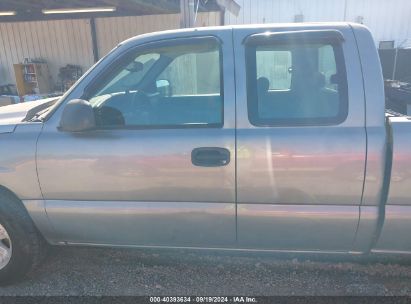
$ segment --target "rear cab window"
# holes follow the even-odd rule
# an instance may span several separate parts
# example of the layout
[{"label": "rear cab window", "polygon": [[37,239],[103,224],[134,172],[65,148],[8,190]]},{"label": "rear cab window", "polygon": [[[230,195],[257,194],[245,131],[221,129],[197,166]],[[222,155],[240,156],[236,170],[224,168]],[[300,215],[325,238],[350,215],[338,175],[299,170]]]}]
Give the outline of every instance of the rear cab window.
[{"label": "rear cab window", "polygon": [[337,37],[322,37],[308,33],[303,34],[296,32],[290,34],[282,33],[271,39],[267,36],[256,35],[246,42],[247,86],[248,112],[250,122],[256,126],[307,125],[328,125],[339,124],[346,119],[348,112],[348,102],[347,83],[344,59],[341,45],[342,41],[337,33]]}]

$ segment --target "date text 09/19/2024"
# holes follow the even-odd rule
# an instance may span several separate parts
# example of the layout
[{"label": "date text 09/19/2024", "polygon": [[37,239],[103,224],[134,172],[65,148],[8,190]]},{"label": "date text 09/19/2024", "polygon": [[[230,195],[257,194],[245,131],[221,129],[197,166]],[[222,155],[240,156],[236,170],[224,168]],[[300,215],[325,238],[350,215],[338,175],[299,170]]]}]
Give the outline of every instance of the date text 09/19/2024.
[{"label": "date text 09/19/2024", "polygon": [[157,296],[159,297],[150,297],[150,303],[192,303],[190,302],[197,303],[257,303],[257,299],[254,297],[234,296],[230,297],[222,296],[199,296],[191,297],[189,296],[163,297]]}]

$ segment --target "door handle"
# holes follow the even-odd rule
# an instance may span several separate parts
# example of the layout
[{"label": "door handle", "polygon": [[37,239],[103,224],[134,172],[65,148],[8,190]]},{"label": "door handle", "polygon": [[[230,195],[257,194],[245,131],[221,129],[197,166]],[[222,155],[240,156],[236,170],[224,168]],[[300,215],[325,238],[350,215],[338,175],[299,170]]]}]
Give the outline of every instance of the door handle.
[{"label": "door handle", "polygon": [[230,153],[228,149],[216,147],[199,147],[201,148],[196,148],[192,150],[191,157],[192,162],[194,166],[213,167],[224,166],[230,163]]}]

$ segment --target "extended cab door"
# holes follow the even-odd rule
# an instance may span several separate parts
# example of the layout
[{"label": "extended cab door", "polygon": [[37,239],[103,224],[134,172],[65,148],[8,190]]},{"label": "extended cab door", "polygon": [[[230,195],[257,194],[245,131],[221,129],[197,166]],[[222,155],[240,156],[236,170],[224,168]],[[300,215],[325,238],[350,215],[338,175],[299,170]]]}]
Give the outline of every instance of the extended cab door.
[{"label": "extended cab door", "polygon": [[238,241],[240,247],[287,250],[328,250],[347,251],[351,249],[357,229],[364,177],[366,150],[366,139],[364,119],[364,106],[361,73],[356,46],[351,30],[347,25],[334,28],[325,28],[321,26],[301,26],[290,28],[276,28],[234,29],[237,99],[237,125]]},{"label": "extended cab door", "polygon": [[211,247],[232,246],[235,242],[235,106],[231,30],[222,30],[216,35],[208,35],[206,31],[180,33],[181,37],[165,34],[154,40],[144,37],[143,42],[135,41],[126,43],[100,63],[66,99],[83,98],[90,102],[96,114],[97,128],[91,131],[72,133],[59,130],[59,122],[64,104],[60,107],[46,123],[38,142],[37,162],[39,179],[45,201],[47,214],[55,230],[54,242],[160,246]]}]

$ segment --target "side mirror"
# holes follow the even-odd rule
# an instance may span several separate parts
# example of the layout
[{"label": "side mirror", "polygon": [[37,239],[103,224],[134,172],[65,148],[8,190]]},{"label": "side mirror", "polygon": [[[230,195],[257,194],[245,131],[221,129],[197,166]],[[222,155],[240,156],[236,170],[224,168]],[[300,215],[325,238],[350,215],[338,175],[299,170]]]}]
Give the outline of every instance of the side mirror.
[{"label": "side mirror", "polygon": [[96,126],[95,114],[91,105],[89,102],[81,99],[75,99],[70,101],[66,104],[61,117],[60,124],[60,129],[64,131],[71,132],[78,132],[90,130],[95,128]]},{"label": "side mirror", "polygon": [[164,79],[159,79],[161,80],[157,80],[156,83],[157,92],[159,92],[161,96],[163,96],[167,97],[171,96],[171,88],[170,83],[168,80]]}]

